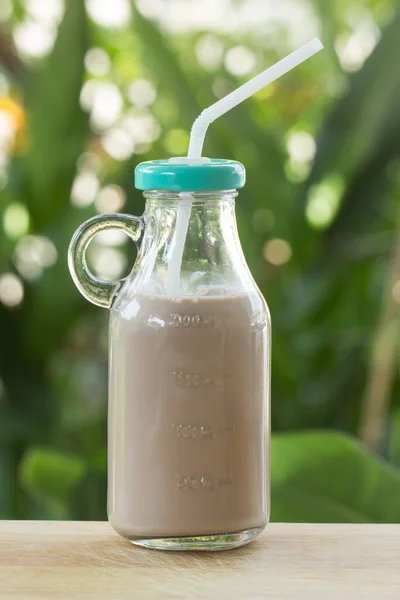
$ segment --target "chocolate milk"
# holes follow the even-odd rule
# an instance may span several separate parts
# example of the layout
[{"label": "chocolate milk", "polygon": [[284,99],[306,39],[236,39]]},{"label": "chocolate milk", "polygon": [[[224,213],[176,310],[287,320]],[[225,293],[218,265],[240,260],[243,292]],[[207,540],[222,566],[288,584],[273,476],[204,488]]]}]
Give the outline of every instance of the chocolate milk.
[{"label": "chocolate milk", "polygon": [[141,295],[113,311],[111,329],[109,446],[109,518],[116,530],[127,537],[171,537],[198,536],[234,532],[265,526],[267,519],[268,478],[266,389],[269,318],[265,307],[258,298],[252,303],[248,296],[173,299],[164,297]]}]

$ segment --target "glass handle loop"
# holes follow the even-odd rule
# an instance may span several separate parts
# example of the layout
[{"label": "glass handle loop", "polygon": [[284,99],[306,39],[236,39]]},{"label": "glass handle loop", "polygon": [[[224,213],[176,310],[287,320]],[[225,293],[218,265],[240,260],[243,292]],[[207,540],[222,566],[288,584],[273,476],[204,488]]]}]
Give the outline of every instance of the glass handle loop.
[{"label": "glass handle loop", "polygon": [[123,279],[112,282],[102,281],[96,278],[89,270],[86,260],[86,251],[90,242],[98,232],[114,229],[120,230],[129,236],[135,243],[139,247],[144,227],[144,218],[123,214],[104,214],[93,217],[82,224],[76,231],[72,238],[68,252],[68,265],[73,281],[83,296],[92,303],[102,307],[111,308],[115,296],[125,280]]}]

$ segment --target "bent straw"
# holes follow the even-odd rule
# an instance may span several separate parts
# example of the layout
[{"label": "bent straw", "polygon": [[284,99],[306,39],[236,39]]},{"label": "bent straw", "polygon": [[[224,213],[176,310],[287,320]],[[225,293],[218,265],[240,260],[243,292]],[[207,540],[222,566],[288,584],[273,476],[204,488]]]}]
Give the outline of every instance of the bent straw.
[{"label": "bent straw", "polygon": [[[202,150],[207,129],[211,123],[242,102],[293,69],[324,48],[319,38],[315,38],[283,59],[203,111],[194,123],[191,132],[187,163],[194,159],[201,159]],[[189,192],[179,194],[182,200],[178,206],[177,217],[168,270],[167,292],[169,296],[180,296],[180,276],[183,252],[187,234],[193,197]]]}]

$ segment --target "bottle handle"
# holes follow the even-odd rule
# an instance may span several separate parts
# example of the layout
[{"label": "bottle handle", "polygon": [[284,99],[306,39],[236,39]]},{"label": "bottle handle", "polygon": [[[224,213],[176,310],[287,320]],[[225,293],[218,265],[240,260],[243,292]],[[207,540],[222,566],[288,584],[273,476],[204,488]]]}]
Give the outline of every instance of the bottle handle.
[{"label": "bottle handle", "polygon": [[68,252],[68,265],[73,280],[78,289],[87,300],[101,307],[111,308],[115,295],[124,283],[125,279],[121,279],[114,282],[102,281],[93,276],[87,265],[86,258],[86,251],[90,242],[96,234],[102,231],[114,229],[122,231],[130,237],[139,248],[144,226],[144,218],[123,214],[102,214],[89,219],[78,228],[72,238]]}]

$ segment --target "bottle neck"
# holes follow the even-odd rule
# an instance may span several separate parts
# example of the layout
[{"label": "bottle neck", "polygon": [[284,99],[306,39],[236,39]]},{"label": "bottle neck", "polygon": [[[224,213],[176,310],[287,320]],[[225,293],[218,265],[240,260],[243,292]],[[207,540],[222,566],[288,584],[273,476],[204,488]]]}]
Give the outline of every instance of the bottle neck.
[{"label": "bottle neck", "polygon": [[237,229],[235,211],[235,199],[238,194],[236,190],[223,190],[219,191],[183,193],[183,194],[160,191],[145,192],[146,204],[145,214],[146,220],[146,233],[157,246],[164,246],[164,256],[170,259],[169,246],[174,243],[174,236],[176,236],[177,218],[182,202],[190,202],[190,215],[186,235],[183,261],[199,261],[204,260],[211,264],[215,264],[224,260],[226,265],[228,254],[241,250]]},{"label": "bottle neck", "polygon": [[234,206],[234,201],[238,194],[237,190],[224,190],[201,192],[187,192],[177,193],[168,191],[153,190],[142,193],[146,201],[146,211],[155,206],[178,207],[182,200],[186,200],[190,196],[193,204],[201,204],[206,205],[218,203],[218,204],[226,202]]},{"label": "bottle neck", "polygon": [[176,224],[181,202],[190,200],[190,214],[183,251],[181,268],[182,288],[184,294],[192,294],[201,293],[200,287],[208,287],[213,290],[225,288],[239,290],[246,286],[245,280],[250,276],[242,251],[237,230],[235,210],[236,189],[219,191],[188,193],[180,194],[161,191],[152,191],[143,193],[146,199],[145,220],[145,233],[136,265],[141,274],[139,278],[144,282],[156,278],[158,282],[168,277],[168,270],[172,268],[171,258],[176,240]]}]

